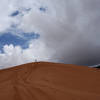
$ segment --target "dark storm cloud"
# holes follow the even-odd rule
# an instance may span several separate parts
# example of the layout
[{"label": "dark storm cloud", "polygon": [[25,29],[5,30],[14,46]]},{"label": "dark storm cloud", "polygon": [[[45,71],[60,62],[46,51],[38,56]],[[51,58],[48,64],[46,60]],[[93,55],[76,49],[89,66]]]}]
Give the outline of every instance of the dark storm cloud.
[{"label": "dark storm cloud", "polygon": [[[83,13],[81,17],[78,13],[76,16],[77,20],[80,20],[78,19],[83,18],[79,21],[83,21],[83,24],[86,20],[87,22],[82,27],[80,22],[79,26],[80,24],[79,28],[80,27],[79,29],[83,29],[82,30],[78,32],[78,33],[82,35],[77,35],[78,34],[76,33],[74,33],[78,36],[75,38],[77,39],[73,38],[75,39],[72,44],[69,48],[68,53],[67,50],[67,45],[65,49],[64,47],[64,52],[61,53],[62,58],[63,58],[62,62],[69,63],[77,64],[82,65],[88,65],[99,64],[100,62],[100,39],[99,41],[100,35],[100,15],[99,11],[100,7],[99,4],[100,6],[100,1],[98,0],[83,0],[85,1],[81,1],[82,7],[84,7],[80,9],[82,9],[80,13]],[[71,40],[69,41],[66,41],[66,43],[68,42],[70,45]],[[73,15],[74,17],[74,14]]]},{"label": "dark storm cloud", "polygon": [[[60,62],[68,63],[72,64],[85,65],[90,65],[99,64],[100,62],[100,11],[99,13],[100,7],[100,0],[81,0],[73,1],[65,0],[65,4],[67,5],[62,7],[66,7],[60,11],[65,10],[64,12],[67,12],[64,14],[62,14],[61,18],[65,17],[65,18],[60,24],[55,22],[53,24],[54,24],[53,26],[49,26],[50,25],[53,23],[50,22],[49,21],[47,30],[45,30],[46,34],[43,36],[45,37],[44,40],[46,43],[48,47],[53,48],[55,52],[52,58],[56,59]],[[60,13],[61,12],[59,12],[56,18],[58,18]],[[58,7],[59,9],[61,8],[59,7]]]}]

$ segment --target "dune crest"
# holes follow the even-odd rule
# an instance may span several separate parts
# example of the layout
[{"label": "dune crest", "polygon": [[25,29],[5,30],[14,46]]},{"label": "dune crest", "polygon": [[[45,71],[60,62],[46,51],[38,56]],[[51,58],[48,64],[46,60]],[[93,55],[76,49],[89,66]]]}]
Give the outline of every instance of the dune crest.
[{"label": "dune crest", "polygon": [[42,62],[38,62],[34,63],[31,63],[18,66],[15,67],[2,70],[0,70],[0,100],[100,100],[100,70],[98,70],[94,68],[90,68],[82,66],[71,65],[54,63]]}]

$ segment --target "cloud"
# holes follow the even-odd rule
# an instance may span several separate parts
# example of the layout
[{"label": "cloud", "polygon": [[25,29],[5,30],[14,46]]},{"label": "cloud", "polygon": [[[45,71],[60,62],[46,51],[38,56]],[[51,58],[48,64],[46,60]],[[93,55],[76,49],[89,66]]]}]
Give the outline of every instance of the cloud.
[{"label": "cloud", "polygon": [[[34,62],[36,58],[37,59],[40,61],[43,60],[47,61],[49,60],[44,58],[48,57],[49,59],[51,56],[49,53],[48,47],[47,49],[44,44],[39,42],[40,41],[35,40],[37,41],[34,41],[34,44],[32,41],[29,45],[29,48],[25,49],[23,49],[19,46],[14,46],[13,44],[7,45],[5,45],[3,49],[4,53],[0,53],[0,69],[9,67],[22,64],[30,62]],[[45,55],[44,53],[45,51]]]},{"label": "cloud", "polygon": [[[39,59],[39,58],[43,58],[40,60],[44,60],[45,58],[49,58],[55,61],[74,64],[83,65],[89,65],[96,64],[100,63],[99,58],[100,60],[100,52],[99,54],[100,48],[100,32],[99,28],[100,24],[99,19],[100,21],[100,12],[99,14],[100,5],[99,7],[100,1],[98,0],[86,0],[88,1],[82,0],[52,0],[54,1],[48,0],[27,0],[29,1],[24,0],[20,0],[20,4],[18,0],[10,0],[9,2],[6,0],[7,1],[5,4],[4,0],[2,0],[1,4],[4,5],[3,8],[0,5],[1,9],[5,9],[8,7],[7,11],[3,12],[5,11],[0,10],[0,12],[2,16],[0,16],[0,32],[7,30],[12,24],[16,24],[17,25],[17,29],[19,29],[23,30],[27,34],[31,32],[40,33],[40,37],[37,41],[39,42],[35,42],[34,40],[31,40],[29,44],[29,48],[25,49],[20,48],[20,50],[18,50],[16,46],[12,45],[12,47],[8,45],[6,45],[6,49],[4,49],[4,53],[0,55],[2,60],[1,59],[1,64],[2,66],[15,65],[23,63],[25,63],[28,61],[32,61],[35,57]],[[8,53],[6,53],[7,48],[13,48],[11,52],[10,59],[13,59],[15,54],[15,58],[19,61],[12,62],[12,60],[10,60],[6,63],[4,62],[8,57]],[[19,10],[22,14],[23,12],[23,16],[16,16],[13,18],[10,16],[13,12]],[[47,8],[45,12],[41,12],[39,8],[43,7],[42,9],[46,7]],[[23,10],[24,9],[32,9],[28,11],[28,13]],[[17,49],[18,51],[18,56],[16,55]],[[20,62],[18,57],[20,57]],[[7,6],[6,8],[4,7]]]},{"label": "cloud", "polygon": [[[69,63],[83,65],[88,65],[95,64],[99,63],[100,55],[99,56],[100,46],[99,41],[100,43],[99,36],[100,38],[99,29],[100,24],[99,21],[100,17],[99,10],[100,7],[99,6],[100,1],[98,0],[94,1],[89,0],[85,1],[79,0],[73,1],[75,0],[62,0],[62,2],[61,2],[58,0],[54,0],[54,2],[50,1],[52,2],[47,3],[45,0],[44,4],[49,4],[48,7],[48,12],[44,14],[38,13],[40,12],[33,9],[28,15],[24,16],[24,17],[20,26],[23,30],[27,31],[31,31],[33,30],[38,31],[41,35],[41,41],[46,44],[47,47],[53,49],[51,50],[55,51],[54,55],[52,55],[52,58],[54,58],[58,59],[59,62]],[[54,13],[49,13],[52,12]],[[52,9],[51,7],[52,5]]]}]

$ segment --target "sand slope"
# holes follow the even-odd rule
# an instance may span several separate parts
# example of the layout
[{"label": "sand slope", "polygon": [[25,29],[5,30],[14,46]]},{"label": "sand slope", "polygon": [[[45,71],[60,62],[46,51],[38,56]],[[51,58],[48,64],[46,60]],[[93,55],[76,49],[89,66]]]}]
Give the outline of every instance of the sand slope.
[{"label": "sand slope", "polygon": [[1,70],[0,71],[0,100],[100,100],[100,70],[94,69],[96,68],[91,68],[72,65],[62,64],[51,63],[43,62],[35,62],[37,63],[32,63],[19,66],[12,68]]}]

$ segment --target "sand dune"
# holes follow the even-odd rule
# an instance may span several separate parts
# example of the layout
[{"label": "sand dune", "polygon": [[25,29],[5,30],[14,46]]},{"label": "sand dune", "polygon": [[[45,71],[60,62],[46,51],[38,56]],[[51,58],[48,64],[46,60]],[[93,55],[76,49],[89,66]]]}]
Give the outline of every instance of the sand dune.
[{"label": "sand dune", "polygon": [[4,69],[5,70],[0,70],[0,100],[100,100],[100,70],[94,68],[90,68],[82,66],[71,65],[63,64],[52,63],[42,62],[35,62],[37,63],[32,63],[26,64],[12,68]]}]

